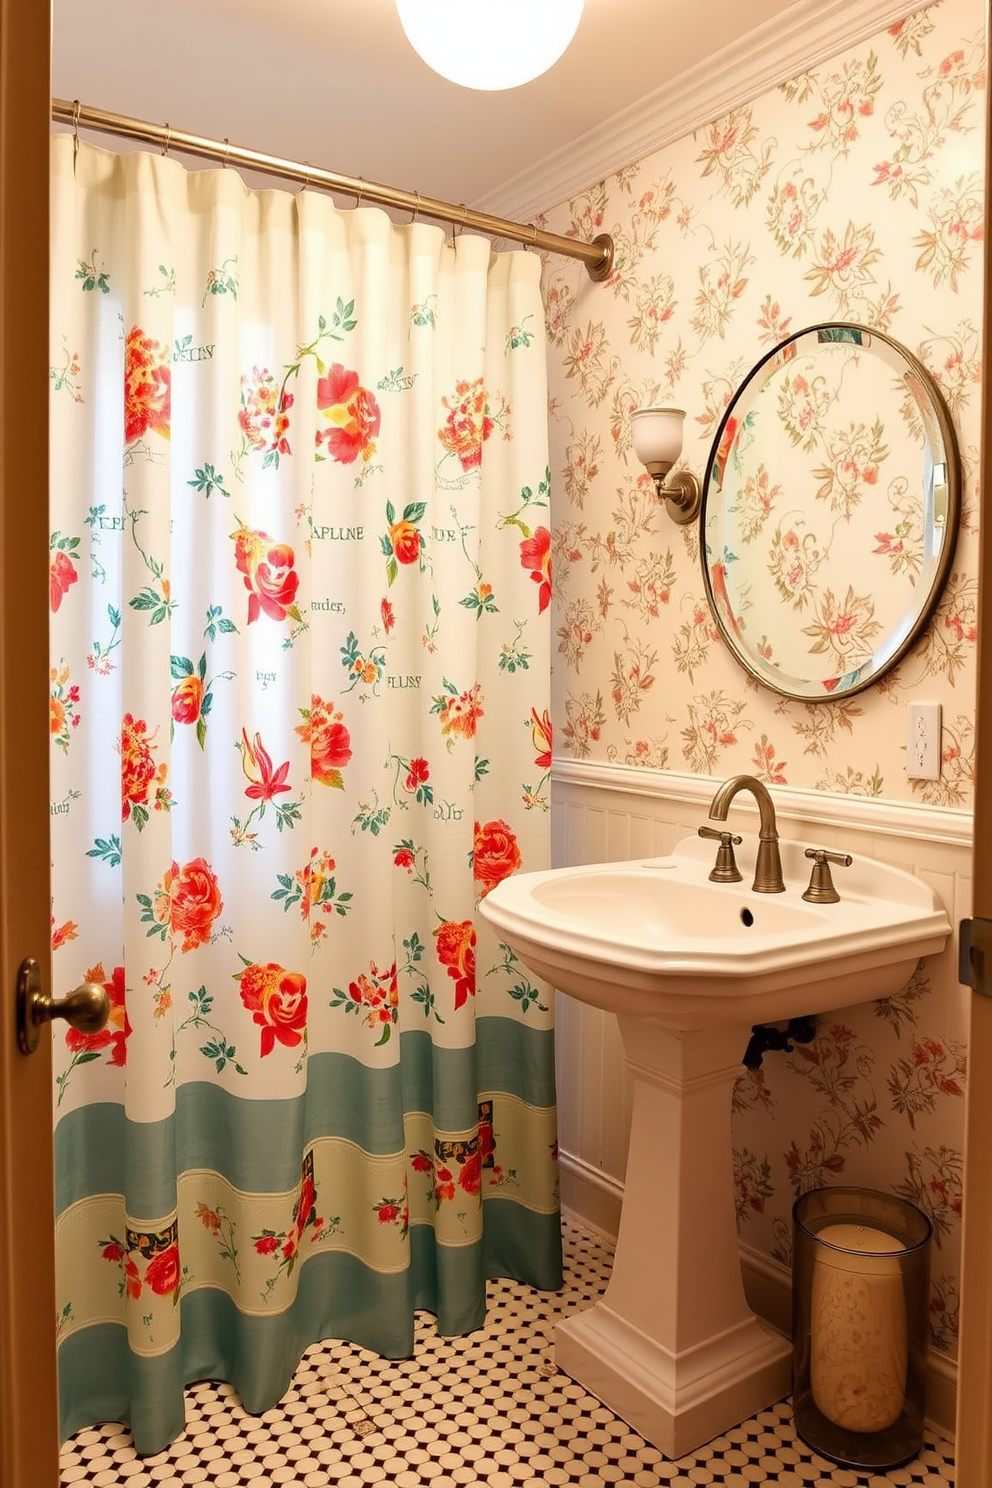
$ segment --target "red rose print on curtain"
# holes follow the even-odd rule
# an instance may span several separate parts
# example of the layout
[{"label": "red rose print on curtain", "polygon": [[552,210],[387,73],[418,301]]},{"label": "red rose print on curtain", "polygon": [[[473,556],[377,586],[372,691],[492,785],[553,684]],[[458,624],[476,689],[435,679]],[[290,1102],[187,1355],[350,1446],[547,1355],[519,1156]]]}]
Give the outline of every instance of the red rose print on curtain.
[{"label": "red rose print on curtain", "polygon": [[50,538],[50,549],[53,555],[50,566],[50,606],[53,613],[58,612],[63,599],[70,587],[78,582],[78,571],[73,560],[77,555],[80,538],[68,538],[55,531]]},{"label": "red rose print on curtain", "polygon": [[445,453],[443,458],[456,457],[465,473],[481,465],[483,443],[488,440],[497,426],[502,427],[505,439],[510,437],[505,422],[510,409],[498,395],[492,398],[487,394],[482,377],[471,381],[457,381],[453,395],[442,397],[442,405],[448,411],[444,423],[436,433]]},{"label": "red rose print on curtain", "polygon": [[[174,1219],[165,1229],[155,1232],[143,1232],[127,1227],[124,1240],[113,1234],[97,1242],[104,1260],[119,1267],[121,1272],[120,1293],[132,1300],[139,1299],[145,1286],[157,1296],[170,1297],[177,1304],[182,1278],[177,1224]],[[144,1274],[139,1263],[144,1261]]]},{"label": "red rose print on curtain", "polygon": [[[388,537],[392,553],[399,564],[409,565],[414,563],[419,559],[421,536],[405,516],[399,520],[391,523],[388,532]],[[387,521],[392,506],[387,505]]]},{"label": "red rose print on curtain", "polygon": [[180,1277],[179,1248],[177,1244],[172,1244],[165,1250],[158,1253],[149,1261],[145,1274],[145,1282],[151,1290],[158,1295],[170,1295],[178,1292]]},{"label": "red rose print on curtain", "polygon": [[307,981],[304,975],[286,969],[277,963],[251,963],[245,960],[244,970],[234,976],[239,982],[242,1002],[261,1029],[260,1056],[264,1057],[271,1053],[277,1041],[287,1047],[296,1047],[303,1041],[308,1014]]},{"label": "red rose print on curtain", "polygon": [[387,762],[393,769],[392,800],[403,811],[408,810],[411,802],[430,807],[434,802],[434,788],[431,782],[431,770],[428,760],[420,755],[408,758],[398,754],[392,754]]},{"label": "red rose print on curtain", "polygon": [[425,789],[430,773],[428,762],[422,756],[411,759],[408,763],[404,786],[405,790],[409,793],[413,793],[418,801],[430,803],[433,796]]},{"label": "red rose print on curtain", "polygon": [[434,1157],[423,1149],[413,1155],[411,1164],[415,1172],[431,1175],[428,1199],[437,1209],[442,1203],[454,1201],[459,1188],[465,1194],[474,1196],[479,1194],[485,1154],[482,1149],[482,1129],[480,1125],[479,1135],[466,1142],[454,1142],[441,1139],[435,1140]]},{"label": "red rose print on curtain", "polygon": [[241,526],[234,535],[236,566],[243,575],[244,586],[249,592],[248,623],[254,623],[262,613],[278,622],[289,616],[297,620],[302,619],[295,602],[300,581],[294,567],[294,550],[289,545],[274,541],[268,533]]},{"label": "red rose print on curtain", "polygon": [[173,689],[171,711],[174,722],[186,725],[196,724],[200,720],[205,688],[203,679],[195,675],[184,675]]},{"label": "red rose print on curtain", "polygon": [[532,570],[531,579],[539,585],[539,614],[549,606],[551,596],[551,540],[549,530],[543,526],[537,528],[531,536],[520,541],[520,559],[522,568]]},{"label": "red rose print on curtain", "polygon": [[396,580],[400,566],[417,565],[422,568],[423,537],[416,525],[425,515],[427,503],[419,502],[407,504],[398,518],[392,501],[387,501],[385,511],[388,530],[380,538],[382,552],[386,559],[387,582],[391,586]]},{"label": "red rose print on curtain", "polygon": [[352,759],[350,734],[343,721],[343,714],[330,703],[314,694],[309,710],[300,710],[305,721],[294,730],[310,746],[312,778],[319,783],[339,789],[343,788],[342,768]]},{"label": "red rose print on curtain", "polygon": [[372,392],[360,385],[357,373],[335,362],[317,383],[317,408],[330,427],[318,429],[316,436],[316,450],[318,458],[328,457],[340,463],[350,464],[360,457],[366,464],[376,452],[375,440],[380,430],[380,408]]},{"label": "red rose print on curtain", "polygon": [[65,1040],[67,1047],[74,1051],[98,1052],[108,1050],[108,1063],[117,1066],[124,1066],[126,1062],[126,1041],[132,1031],[126,1009],[124,974],[123,966],[115,966],[110,980],[106,979],[102,962],[84,972],[83,981],[102,985],[110,1000],[110,1012],[107,1024],[102,1030],[91,1034],[82,1033],[71,1027],[66,1029]]},{"label": "red rose print on curtain", "polygon": [[465,1192],[471,1194],[478,1194],[481,1183],[481,1156],[477,1150],[466,1157],[459,1174],[459,1183]]},{"label": "red rose print on curtain", "polygon": [[476,988],[476,934],[472,920],[464,920],[459,922],[449,921],[443,923],[434,931],[438,960],[447,969],[447,973],[455,982],[455,998],[454,1005],[456,1010],[465,1005],[469,994],[474,996]]},{"label": "red rose print on curtain", "polygon": [[132,714],[126,712],[122,721],[120,748],[121,758],[122,822],[130,818],[140,831],[149,820],[149,808],[169,810],[172,804],[170,793],[165,786],[168,770],[167,763],[156,763],[154,751],[155,745],[155,732],[150,732],[144,720],[134,718]]},{"label": "red rose print on curtain", "polygon": [[106,1064],[119,1068],[125,1067],[127,1057],[127,1040],[132,1031],[126,1008],[125,974],[123,966],[116,966],[108,981],[102,963],[98,963],[83,973],[83,980],[103,986],[110,1000],[110,1011],[108,1021],[104,1028],[93,1034],[82,1033],[70,1027],[65,1030],[65,1043],[72,1055],[69,1064],[55,1079],[58,1106],[62,1104],[73,1072],[77,1066],[98,1061],[104,1054]]},{"label": "red rose print on curtain", "polygon": [[171,371],[169,350],[135,326],[128,332],[125,343],[124,386],[124,438],[127,445],[133,444],[150,431],[169,438],[171,409]]},{"label": "red rose print on curtain", "polygon": [[521,866],[521,856],[516,836],[505,821],[497,819],[481,825],[476,821],[474,832],[473,872],[476,883],[481,886],[480,898],[484,896],[500,882]]},{"label": "red rose print on curtain", "polygon": [[208,678],[206,651],[195,664],[191,657],[175,655],[171,656],[171,674],[174,684],[171,700],[172,725],[193,726],[198,743],[202,749],[205,745],[208,719],[213,705],[213,686],[218,679],[232,680],[234,675],[231,671],[221,672],[218,677]]},{"label": "red rose print on curtain", "polygon": [[204,858],[199,857],[180,867],[174,862],[164,882],[170,899],[171,928],[174,936],[182,936],[181,952],[186,952],[209,943],[214,922],[224,907],[216,875]]}]

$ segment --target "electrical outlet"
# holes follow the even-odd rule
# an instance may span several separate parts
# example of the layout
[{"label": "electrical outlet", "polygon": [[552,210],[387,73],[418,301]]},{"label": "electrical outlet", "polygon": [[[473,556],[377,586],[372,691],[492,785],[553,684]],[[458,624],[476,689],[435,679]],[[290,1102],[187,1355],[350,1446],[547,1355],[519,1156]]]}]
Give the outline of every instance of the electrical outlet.
[{"label": "electrical outlet", "polygon": [[940,778],[941,704],[934,702],[911,702],[908,707],[907,756],[907,779],[936,780]]}]

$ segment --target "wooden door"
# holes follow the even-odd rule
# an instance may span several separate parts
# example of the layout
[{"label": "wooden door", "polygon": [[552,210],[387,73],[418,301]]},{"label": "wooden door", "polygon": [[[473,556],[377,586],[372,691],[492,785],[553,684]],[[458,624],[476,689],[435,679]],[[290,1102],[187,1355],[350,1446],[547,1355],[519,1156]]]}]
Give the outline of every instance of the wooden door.
[{"label": "wooden door", "polygon": [[50,7],[46,0],[0,0],[0,1483],[13,1488],[58,1488],[58,1459],[55,1344],[54,1209],[52,1173],[52,1081],[49,1038],[30,1059],[17,1052],[13,995],[18,964],[29,954],[40,962],[48,991],[50,929],[48,739],[48,251],[50,100]]},{"label": "wooden door", "polygon": [[[992,998],[973,992],[970,997],[969,1071],[966,1118],[961,1311],[956,1440],[956,1488],[988,1488],[992,1481],[992,1078]],[[992,479],[992,394],[988,374],[992,359],[992,268],[989,251],[992,120],[992,97],[987,95],[986,124],[986,249],[983,318],[984,361],[981,475],[982,492],[975,798],[972,914],[992,920],[992,612],[992,515],[988,496]],[[990,36],[990,7],[986,4],[986,39]]]}]

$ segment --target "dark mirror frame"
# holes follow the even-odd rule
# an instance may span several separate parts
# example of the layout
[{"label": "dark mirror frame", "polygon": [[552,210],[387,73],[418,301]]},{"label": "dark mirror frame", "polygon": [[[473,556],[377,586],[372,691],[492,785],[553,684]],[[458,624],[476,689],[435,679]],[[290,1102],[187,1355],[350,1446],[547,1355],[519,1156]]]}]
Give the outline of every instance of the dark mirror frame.
[{"label": "dark mirror frame", "polygon": [[[906,656],[932,619],[949,574],[957,542],[961,503],[961,472],[958,445],[948,409],[936,382],[922,363],[893,338],[871,327],[845,322],[831,322],[808,326],[781,341],[758,361],[743,380],[726,409],[714,437],[706,467],[700,516],[700,555],[707,601],[723,638],[741,666],[760,683],[783,696],[805,702],[845,699],[878,682]],[[871,660],[843,677],[798,678],[781,671],[745,643],[746,628],[736,624],[722,576],[715,591],[714,570],[708,531],[726,504],[723,478],[732,465],[730,456],[740,428],[757,395],[775,372],[793,360],[794,355],[824,344],[848,343],[869,354],[878,342],[884,368],[911,380],[934,473],[944,466],[944,531],[931,572],[924,577],[917,607],[877,642]],[[924,394],[927,406],[921,404],[919,394]]]}]

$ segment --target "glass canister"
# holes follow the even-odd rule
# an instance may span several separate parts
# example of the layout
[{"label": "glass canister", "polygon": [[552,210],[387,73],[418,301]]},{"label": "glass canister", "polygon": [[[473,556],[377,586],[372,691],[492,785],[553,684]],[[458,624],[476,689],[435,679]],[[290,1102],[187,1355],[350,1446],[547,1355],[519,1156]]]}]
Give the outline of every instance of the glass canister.
[{"label": "glass canister", "polygon": [[929,1317],[930,1221],[915,1205],[892,1195],[854,1187],[829,1187],[802,1194],[793,1207],[792,1325],[793,1329],[793,1412],[797,1434],[818,1453],[842,1465],[882,1470],[902,1464],[918,1454],[923,1442]]}]

